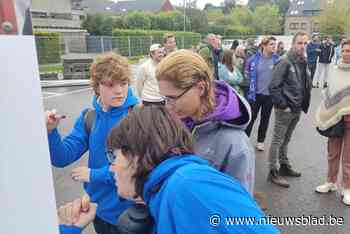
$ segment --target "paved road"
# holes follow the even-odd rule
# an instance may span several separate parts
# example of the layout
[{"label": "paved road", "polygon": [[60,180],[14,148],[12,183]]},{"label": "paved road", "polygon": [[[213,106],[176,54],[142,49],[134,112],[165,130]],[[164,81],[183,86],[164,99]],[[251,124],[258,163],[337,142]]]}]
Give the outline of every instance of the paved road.
[{"label": "paved road", "polygon": [[[291,187],[288,189],[279,188],[271,184],[266,181],[267,171],[267,152],[261,153],[257,152],[256,157],[256,190],[264,192],[268,198],[269,208],[266,215],[286,217],[289,216],[307,216],[311,215],[315,217],[324,215],[328,216],[332,215],[343,218],[345,223],[341,226],[279,226],[280,230],[284,233],[290,234],[317,233],[340,233],[345,234],[350,233],[350,207],[345,206],[340,199],[335,193],[324,195],[316,194],[313,189],[319,184],[325,180],[327,163],[326,160],[326,139],[319,136],[314,128],[314,116],[315,110],[320,100],[320,91],[314,89],[310,111],[309,115],[303,115],[290,144],[289,151],[289,157],[293,166],[303,173],[301,178],[290,179]],[[44,105],[46,109],[56,108],[59,112],[67,115],[67,119],[65,119],[59,127],[60,132],[64,135],[71,129],[75,120],[83,108],[90,105],[91,101],[92,90],[82,87],[78,88],[44,89]],[[64,169],[53,169],[57,204],[61,204],[70,201],[82,193],[81,186],[69,178],[70,171],[73,167],[87,163],[84,159],[69,167]],[[255,143],[257,125],[253,131],[252,143]],[[268,133],[267,146],[271,139],[272,128],[270,128]],[[274,121],[272,117],[271,126],[273,126]],[[90,229],[87,233],[93,233]]]}]

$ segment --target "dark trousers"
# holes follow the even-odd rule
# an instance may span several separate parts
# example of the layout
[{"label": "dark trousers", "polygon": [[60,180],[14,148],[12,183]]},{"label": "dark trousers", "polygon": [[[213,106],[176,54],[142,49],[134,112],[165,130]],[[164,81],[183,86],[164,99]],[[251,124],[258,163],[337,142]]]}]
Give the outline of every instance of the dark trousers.
[{"label": "dark trousers", "polygon": [[97,216],[96,216],[93,222],[94,228],[96,233],[99,234],[119,234],[119,232],[117,228],[117,226],[110,224],[101,219]]},{"label": "dark trousers", "polygon": [[259,129],[258,130],[258,142],[262,144],[265,140],[271,114],[273,105],[272,103],[272,99],[270,95],[266,95],[258,94],[256,96],[256,101],[254,102],[250,101],[250,103],[252,111],[252,119],[248,126],[246,130],[246,135],[250,136],[254,123],[257,117],[260,110],[261,109]]},{"label": "dark trousers", "polygon": [[311,78],[313,82],[314,75],[316,70],[317,64],[318,63],[308,63],[308,67],[311,74]]},{"label": "dark trousers", "polygon": [[165,101],[157,102],[152,102],[142,101],[143,105],[146,106],[156,105],[159,106],[164,106],[165,105]]}]

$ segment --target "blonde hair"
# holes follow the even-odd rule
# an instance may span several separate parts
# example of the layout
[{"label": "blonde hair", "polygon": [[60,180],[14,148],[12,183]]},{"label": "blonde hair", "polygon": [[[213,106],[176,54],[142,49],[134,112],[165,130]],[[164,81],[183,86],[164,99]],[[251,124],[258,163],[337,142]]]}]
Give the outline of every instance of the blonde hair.
[{"label": "blonde hair", "polygon": [[102,80],[121,81],[127,81],[130,85],[131,73],[131,68],[129,64],[127,59],[113,52],[109,52],[97,56],[94,60],[90,67],[90,83],[94,90],[96,95],[99,96],[98,89],[99,84]]},{"label": "blonde hair", "polygon": [[203,58],[199,55],[189,50],[180,50],[172,53],[166,57],[157,65],[156,72],[156,77],[158,81],[165,80],[171,82],[176,88],[181,89],[185,89],[195,85],[200,81],[203,81],[205,85],[204,90],[204,95],[200,97],[201,99],[201,107],[196,116],[200,117],[204,114],[213,110],[215,106],[215,100],[214,89],[213,76],[212,72]]}]

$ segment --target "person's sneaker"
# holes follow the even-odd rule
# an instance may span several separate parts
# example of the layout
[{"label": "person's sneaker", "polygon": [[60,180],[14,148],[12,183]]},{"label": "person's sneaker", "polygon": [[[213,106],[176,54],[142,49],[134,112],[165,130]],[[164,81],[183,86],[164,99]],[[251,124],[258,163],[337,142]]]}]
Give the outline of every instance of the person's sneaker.
[{"label": "person's sneaker", "polygon": [[296,177],[300,177],[301,175],[301,173],[294,170],[293,170],[291,166],[287,164],[281,164],[280,167],[279,171],[279,175],[283,176]]},{"label": "person's sneaker", "polygon": [[343,196],[344,194],[343,200],[344,204],[349,205],[350,205],[350,189],[344,189],[343,192]]},{"label": "person's sneaker", "polygon": [[279,186],[287,188],[290,186],[288,182],[281,176],[279,174],[277,170],[278,169],[273,169],[271,170],[270,170],[267,180]]},{"label": "person's sneaker", "polygon": [[337,190],[337,188],[336,184],[330,182],[326,182],[325,184],[320,185],[316,187],[315,191],[319,193],[325,193],[332,192]]},{"label": "person's sneaker", "polygon": [[256,147],[259,152],[260,151],[264,151],[264,143],[262,142],[263,143],[259,142],[256,144]]}]

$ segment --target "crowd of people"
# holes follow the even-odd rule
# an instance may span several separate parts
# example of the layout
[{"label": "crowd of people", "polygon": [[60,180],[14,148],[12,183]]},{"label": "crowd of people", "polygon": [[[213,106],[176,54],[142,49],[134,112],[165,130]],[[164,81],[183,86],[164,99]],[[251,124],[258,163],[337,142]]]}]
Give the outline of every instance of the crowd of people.
[{"label": "crowd of people", "polygon": [[[320,83],[325,87],[325,99],[320,105],[316,116],[319,133],[328,137],[328,176],[326,182],[315,189],[318,193],[327,193],[343,186],[343,202],[350,206],[350,105],[348,101],[350,85],[344,78],[350,73],[350,42],[344,38],[338,49],[332,43],[329,36],[320,44],[318,35],[314,35],[310,41],[307,34],[300,32],[293,36],[291,48],[286,52],[283,43],[272,37],[263,38],[257,46],[253,39],[248,39],[244,44],[234,41],[230,49],[223,49],[220,37],[210,33],[196,50],[177,50],[175,35],[165,34],[163,44],[150,45],[148,59],[141,65],[135,81],[131,81],[131,70],[127,60],[121,56],[113,53],[102,54],[96,58],[91,66],[91,83],[94,91],[93,108],[87,108],[82,111],[70,133],[63,139],[57,129],[58,124],[65,117],[54,111],[46,111],[46,123],[49,139],[51,162],[55,167],[64,167],[81,158],[84,153],[89,151],[88,167],[79,167],[72,170],[72,179],[83,183],[88,199],[77,199],[59,209],[60,227],[61,234],[80,233],[85,226],[92,222],[97,234],[140,233],[280,233],[274,225],[213,225],[209,219],[212,214],[226,216],[262,218],[264,214],[261,210],[267,208],[266,201],[254,190],[255,180],[255,152],[249,137],[260,111],[260,120],[257,137],[256,150],[265,151],[265,140],[272,112],[275,116],[272,139],[268,152],[268,181],[284,188],[290,187],[286,177],[300,177],[301,173],[291,166],[288,156],[288,147],[302,112],[308,113],[312,87],[318,87]],[[335,69],[329,67],[333,56],[339,50]],[[336,183],[340,165],[342,176],[342,183]]]}]

